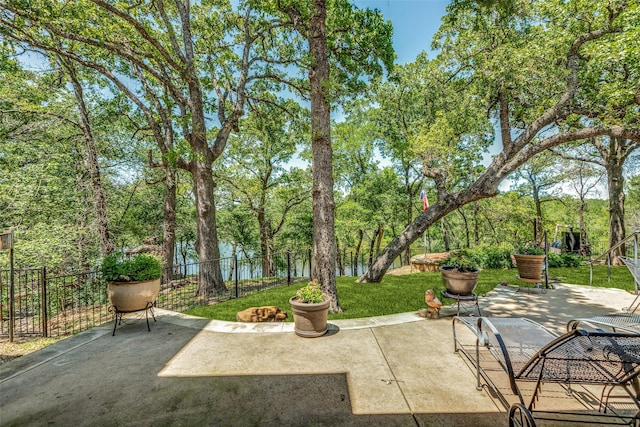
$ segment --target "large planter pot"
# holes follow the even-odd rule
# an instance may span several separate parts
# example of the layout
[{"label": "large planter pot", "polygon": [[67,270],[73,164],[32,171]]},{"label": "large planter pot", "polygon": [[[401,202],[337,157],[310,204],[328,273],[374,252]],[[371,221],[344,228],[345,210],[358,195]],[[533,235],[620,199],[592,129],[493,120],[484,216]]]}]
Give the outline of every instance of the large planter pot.
[{"label": "large planter pot", "polygon": [[542,280],[543,265],[545,259],[545,255],[528,255],[514,254],[519,277],[526,280]]},{"label": "large planter pot", "polygon": [[448,266],[442,266],[440,269],[442,279],[447,291],[451,294],[462,295],[471,295],[477,284],[480,271],[470,272],[459,272],[454,267]]},{"label": "large planter pot", "polygon": [[134,282],[107,282],[107,293],[112,306],[119,312],[131,312],[143,310],[150,307],[157,298],[160,288],[161,279],[159,278],[154,280]]},{"label": "large planter pot", "polygon": [[297,335],[303,337],[318,337],[324,335],[327,331],[327,320],[330,300],[328,299],[320,303],[308,303],[300,302],[295,296],[290,299],[290,303],[294,318],[294,330]]}]

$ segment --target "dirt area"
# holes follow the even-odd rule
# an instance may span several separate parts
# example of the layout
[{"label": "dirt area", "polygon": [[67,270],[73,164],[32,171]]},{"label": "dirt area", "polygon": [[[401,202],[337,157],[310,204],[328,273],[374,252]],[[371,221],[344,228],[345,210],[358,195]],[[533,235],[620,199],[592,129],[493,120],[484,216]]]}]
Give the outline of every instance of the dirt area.
[{"label": "dirt area", "polygon": [[8,338],[4,338],[0,339],[0,365],[16,358],[38,350],[54,343],[64,338],[42,338],[24,337],[20,337],[14,337],[14,342],[9,342]]}]

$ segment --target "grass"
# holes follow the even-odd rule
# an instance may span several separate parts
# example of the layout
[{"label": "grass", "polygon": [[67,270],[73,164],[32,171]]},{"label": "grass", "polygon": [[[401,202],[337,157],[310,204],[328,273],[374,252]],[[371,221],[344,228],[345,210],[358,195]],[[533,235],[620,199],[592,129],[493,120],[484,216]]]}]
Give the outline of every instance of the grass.
[{"label": "grass", "polygon": [[[337,287],[339,299],[344,312],[328,314],[330,320],[368,317],[415,311],[425,307],[424,292],[432,288],[438,297],[444,288],[439,272],[437,273],[418,273],[400,276],[385,275],[381,283],[356,283],[354,277],[337,277]],[[223,302],[208,306],[202,306],[186,311],[186,313],[206,318],[231,321],[235,321],[236,313],[248,307],[275,305],[289,312],[289,298],[294,295],[299,286],[281,286],[238,299]],[[607,281],[607,268],[603,266],[595,266],[592,286],[633,290],[633,278],[626,267],[612,267],[611,282]],[[509,284],[523,287],[532,285],[523,284],[514,277],[518,272],[514,269],[490,269],[482,271],[475,292],[478,296],[485,294],[504,281]],[[563,283],[589,285],[589,268],[585,266],[577,268],[554,268],[549,271],[550,277],[559,277]],[[294,321],[290,312],[287,321]],[[446,304],[453,301],[442,301]]]}]

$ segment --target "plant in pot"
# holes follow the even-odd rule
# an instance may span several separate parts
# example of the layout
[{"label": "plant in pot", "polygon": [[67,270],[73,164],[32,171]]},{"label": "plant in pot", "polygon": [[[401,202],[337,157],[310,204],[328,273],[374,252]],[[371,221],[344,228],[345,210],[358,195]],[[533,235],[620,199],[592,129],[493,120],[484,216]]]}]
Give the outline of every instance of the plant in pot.
[{"label": "plant in pot", "polygon": [[160,289],[160,279],[162,275],[162,263],[154,256],[146,254],[139,254],[131,259],[125,259],[121,253],[113,253],[104,257],[101,267],[102,278],[107,282],[107,293],[111,304],[117,313],[123,313],[144,310],[153,306]]},{"label": "plant in pot", "polygon": [[320,286],[315,279],[305,286],[299,289],[294,296],[290,298],[290,303],[294,317],[294,330],[297,335],[303,337],[318,337],[324,335],[327,331],[327,320],[330,301],[328,297],[324,294]]},{"label": "plant in pot", "polygon": [[534,245],[526,245],[522,246],[520,245],[513,256],[518,271],[519,279],[527,281],[541,281],[542,277],[544,262],[546,257],[544,251],[540,248]]},{"label": "plant in pot", "polygon": [[480,271],[480,266],[478,261],[475,256],[466,250],[459,250],[451,253],[442,263],[443,264],[440,268],[442,280],[448,293],[459,295],[471,295],[477,284]]}]

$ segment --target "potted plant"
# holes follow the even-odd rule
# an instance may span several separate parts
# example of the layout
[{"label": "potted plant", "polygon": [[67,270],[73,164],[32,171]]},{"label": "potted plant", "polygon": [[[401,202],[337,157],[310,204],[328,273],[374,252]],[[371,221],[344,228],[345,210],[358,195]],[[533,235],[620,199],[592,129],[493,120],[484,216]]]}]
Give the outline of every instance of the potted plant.
[{"label": "potted plant", "polygon": [[327,331],[327,320],[330,301],[326,294],[324,294],[320,286],[315,279],[305,286],[299,289],[294,296],[290,298],[290,302],[294,318],[294,330],[297,335],[303,337],[318,337],[324,335]]},{"label": "potted plant", "polygon": [[104,257],[101,267],[102,276],[107,283],[107,293],[110,301],[116,312],[123,313],[144,310],[151,307],[155,301],[160,289],[160,280],[163,268],[161,262],[154,256],[146,254],[139,254],[131,259],[123,259],[122,254],[113,253]]},{"label": "potted plant", "polygon": [[524,246],[519,246],[516,252],[513,256],[518,272],[519,278],[526,281],[541,281],[544,263],[546,257],[544,251],[540,248],[534,245],[526,245]]},{"label": "potted plant", "polygon": [[480,271],[479,261],[467,250],[452,252],[442,263],[440,269],[443,282],[448,293],[459,295],[471,295],[477,284]]}]

